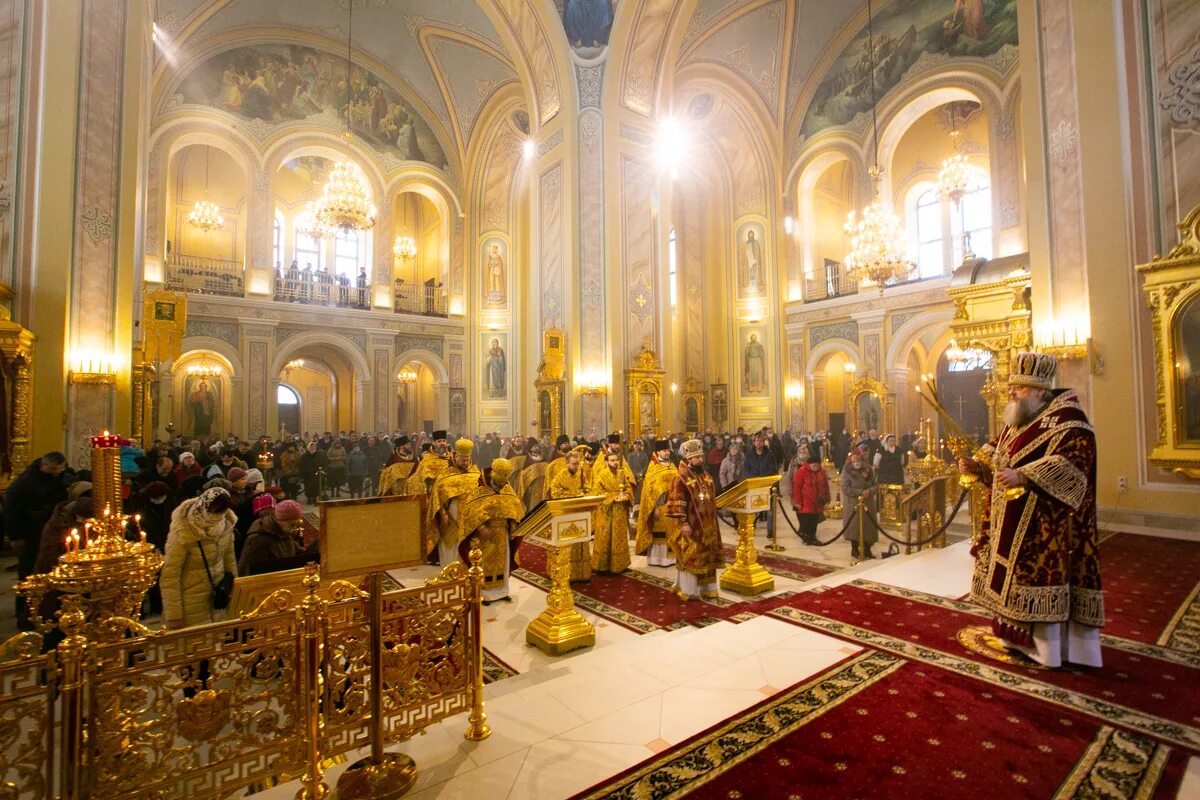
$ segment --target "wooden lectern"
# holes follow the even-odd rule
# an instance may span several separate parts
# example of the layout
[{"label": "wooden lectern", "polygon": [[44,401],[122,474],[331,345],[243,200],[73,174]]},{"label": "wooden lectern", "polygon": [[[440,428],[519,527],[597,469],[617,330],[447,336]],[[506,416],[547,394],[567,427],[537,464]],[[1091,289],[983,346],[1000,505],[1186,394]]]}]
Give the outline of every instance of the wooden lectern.
[{"label": "wooden lectern", "polygon": [[777,475],[757,477],[744,479],[717,497],[715,501],[717,508],[733,511],[737,515],[739,540],[734,564],[722,572],[719,583],[721,588],[745,595],[754,596],[774,589],[774,579],[757,561],[757,554],[754,542],[755,518],[760,513],[770,511],[771,489],[781,479]]},{"label": "wooden lectern", "polygon": [[592,514],[602,500],[601,495],[570,498],[544,501],[533,509],[518,526],[517,533],[531,541],[538,540],[548,544],[547,568],[551,584],[546,607],[526,628],[526,640],[549,655],[557,656],[577,648],[595,645],[595,628],[575,610],[573,594],[569,583],[571,546],[592,541]]}]

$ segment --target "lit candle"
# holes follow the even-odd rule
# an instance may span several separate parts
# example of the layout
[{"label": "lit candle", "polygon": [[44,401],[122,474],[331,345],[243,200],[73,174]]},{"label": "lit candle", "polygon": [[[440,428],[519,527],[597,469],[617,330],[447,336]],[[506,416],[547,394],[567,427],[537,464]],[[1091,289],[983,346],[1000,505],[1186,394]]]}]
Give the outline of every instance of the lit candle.
[{"label": "lit candle", "polygon": [[66,535],[64,543],[65,548],[69,553],[72,548],[72,539],[77,533],[76,529],[71,529],[71,531]]},{"label": "lit candle", "polygon": [[140,514],[135,514],[134,517],[135,526],[138,532],[139,537],[143,544],[146,540],[146,535],[144,531],[140,528]]}]

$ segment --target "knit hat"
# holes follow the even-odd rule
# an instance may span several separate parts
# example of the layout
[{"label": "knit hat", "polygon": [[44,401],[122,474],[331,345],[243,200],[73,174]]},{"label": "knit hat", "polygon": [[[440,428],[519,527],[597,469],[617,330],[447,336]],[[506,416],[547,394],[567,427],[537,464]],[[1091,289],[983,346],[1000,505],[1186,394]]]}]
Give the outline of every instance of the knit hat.
[{"label": "knit hat", "polygon": [[248,477],[248,471],[239,467],[233,467],[226,474],[225,478],[231,482],[231,483],[244,478]]},{"label": "knit hat", "polygon": [[195,457],[193,453],[186,451],[180,453],[179,459],[180,463],[184,462],[189,460],[194,461]]},{"label": "knit hat", "polygon": [[682,446],[682,454],[684,459],[689,459],[693,457],[704,456],[703,443],[695,439],[691,439],[684,442]]},{"label": "knit hat", "polygon": [[1010,386],[1025,386],[1047,390],[1052,389],[1058,368],[1057,361],[1054,356],[1048,354],[1028,352],[1018,353],[1012,363],[1008,382]]},{"label": "knit hat", "polygon": [[299,503],[293,500],[286,500],[276,504],[274,512],[275,519],[281,521],[293,521],[302,519],[303,514],[302,507]]},{"label": "knit hat", "polygon": [[276,505],[276,499],[268,492],[264,492],[254,497],[252,504],[252,512],[256,516],[265,510],[274,508]]},{"label": "knit hat", "polygon": [[154,481],[147,485],[145,491],[148,498],[153,499],[157,499],[165,496],[169,494],[170,488],[165,482],[159,481]]},{"label": "knit hat", "polygon": [[264,477],[260,469],[252,468],[246,471],[247,486],[253,487],[264,482]]},{"label": "knit hat", "polygon": [[269,494],[273,497],[277,498],[286,495],[286,493],[282,487],[278,485],[273,485],[265,488],[265,493]]}]

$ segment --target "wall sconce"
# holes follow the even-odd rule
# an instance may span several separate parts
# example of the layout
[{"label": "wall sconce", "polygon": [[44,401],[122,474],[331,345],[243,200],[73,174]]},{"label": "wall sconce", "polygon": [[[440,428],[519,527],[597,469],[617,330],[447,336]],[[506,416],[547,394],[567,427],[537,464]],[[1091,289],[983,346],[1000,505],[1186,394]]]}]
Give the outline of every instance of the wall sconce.
[{"label": "wall sconce", "polygon": [[675,382],[670,385],[670,390],[673,395],[676,395],[678,392],[678,386]]},{"label": "wall sconce", "polygon": [[1093,375],[1100,376],[1104,371],[1104,359],[1095,350],[1092,339],[1086,330],[1086,326],[1060,324],[1052,322],[1047,326],[1049,333],[1045,335],[1039,335],[1035,332],[1036,349],[1052,356],[1059,360],[1086,360]]},{"label": "wall sconce", "polygon": [[784,228],[786,233],[790,235],[794,232],[794,220],[791,215],[787,215],[784,219]]},{"label": "wall sconce", "polygon": [[578,383],[580,393],[584,395],[603,395],[607,393],[607,383],[604,373],[598,370],[593,371],[584,371],[579,374]]},{"label": "wall sconce", "polygon": [[790,382],[785,387],[785,398],[790,401],[797,401],[803,399],[803,385],[797,382]]},{"label": "wall sconce", "polygon": [[412,369],[408,367],[404,367],[398,373],[397,378],[400,383],[407,385],[415,383],[418,377],[416,372]]},{"label": "wall sconce", "polygon": [[88,351],[81,351],[73,356],[69,373],[69,381],[74,384],[115,384],[116,380],[115,356],[111,354]]},{"label": "wall sconce", "polygon": [[844,370],[847,376],[855,374],[857,370],[857,365],[852,362],[847,362],[844,366]]}]

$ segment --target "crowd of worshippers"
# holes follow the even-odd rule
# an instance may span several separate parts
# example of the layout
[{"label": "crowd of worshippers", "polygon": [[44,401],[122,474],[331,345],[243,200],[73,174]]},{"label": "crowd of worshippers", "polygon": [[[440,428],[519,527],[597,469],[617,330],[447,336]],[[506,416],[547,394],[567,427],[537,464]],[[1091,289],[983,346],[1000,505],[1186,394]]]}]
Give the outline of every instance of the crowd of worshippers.
[{"label": "crowd of worshippers", "polygon": [[[300,497],[310,504],[331,498],[410,494],[431,489],[413,482],[425,454],[450,459],[455,444],[464,437],[439,431],[404,434],[329,433],[249,440],[230,435],[221,440],[156,441],[144,450],[132,441],[122,446],[121,457],[125,511],[138,516],[147,540],[166,553],[162,580],[148,593],[149,614],[162,613],[168,625],[196,624],[213,618],[206,597],[226,573],[246,575],[290,567],[318,557],[315,527],[304,523]],[[541,438],[489,433],[470,437],[469,460],[482,474],[497,459],[505,459],[506,482],[526,510],[550,496],[548,464],[574,451],[584,476],[591,476],[597,457],[606,449],[618,450],[629,470],[630,504],[639,503],[644,478],[657,450],[677,468],[689,442],[698,442],[704,467],[718,493],[749,477],[784,474],[783,488],[800,520],[800,538],[811,544],[830,494],[822,460],[841,465],[846,513],[852,513],[857,496],[863,496],[874,514],[873,487],[880,483],[903,483],[904,464],[926,454],[924,439],[915,435],[878,437],[873,430],[854,437],[847,435],[777,433],[767,426],[751,433],[740,427],[735,432],[705,432],[623,441],[619,435]],[[4,533],[18,551],[18,578],[50,570],[63,552],[65,535],[101,510],[93,506],[89,470],[73,468],[61,453],[51,452],[32,462],[4,495]],[[16,612],[22,628],[31,623],[19,597]],[[210,549],[196,543],[227,541]],[[857,557],[858,540],[851,540],[853,555]]]}]

